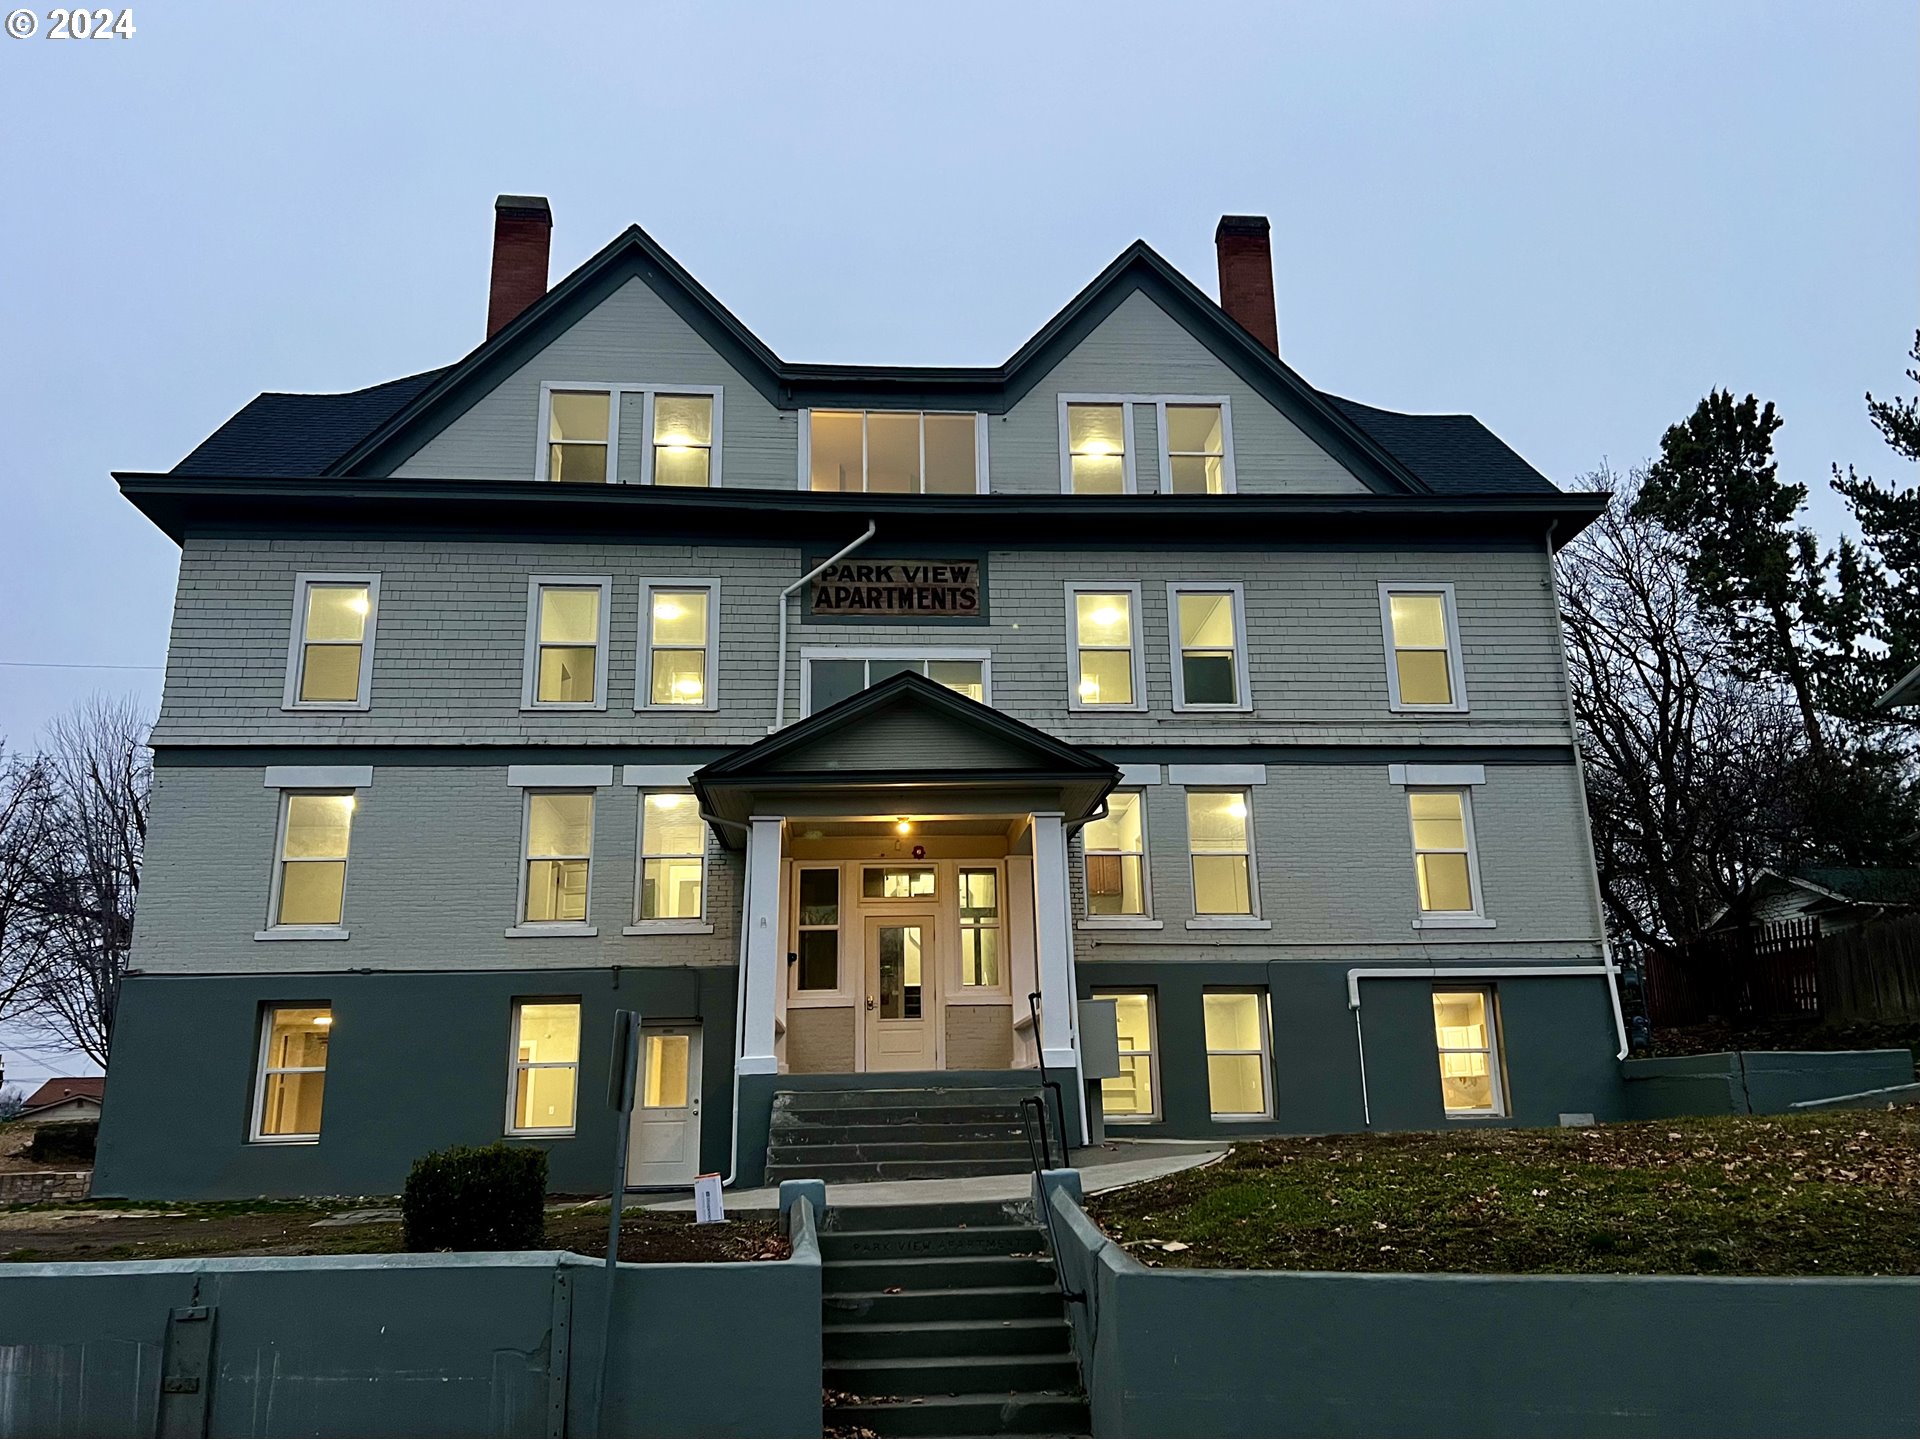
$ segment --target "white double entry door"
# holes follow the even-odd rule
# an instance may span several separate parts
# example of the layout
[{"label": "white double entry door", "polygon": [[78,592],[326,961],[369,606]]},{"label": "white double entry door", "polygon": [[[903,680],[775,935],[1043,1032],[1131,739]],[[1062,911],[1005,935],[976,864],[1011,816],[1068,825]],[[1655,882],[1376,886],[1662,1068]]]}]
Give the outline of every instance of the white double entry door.
[{"label": "white double entry door", "polygon": [[701,1028],[698,1024],[684,1025],[645,1025],[643,1029],[640,1064],[630,1130],[627,1182],[630,1187],[691,1186],[699,1171],[700,1133]]}]

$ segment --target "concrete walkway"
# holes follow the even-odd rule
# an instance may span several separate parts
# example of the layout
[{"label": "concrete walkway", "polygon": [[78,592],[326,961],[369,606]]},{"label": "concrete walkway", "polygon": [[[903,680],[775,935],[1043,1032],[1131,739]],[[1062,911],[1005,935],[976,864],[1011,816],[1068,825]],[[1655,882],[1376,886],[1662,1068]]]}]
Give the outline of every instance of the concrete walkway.
[{"label": "concrete walkway", "polygon": [[[1081,1171],[1084,1192],[1092,1194],[1158,1178],[1209,1163],[1225,1155],[1227,1146],[1205,1141],[1111,1141],[1104,1145],[1073,1150],[1068,1163]],[[1027,1199],[1031,1189],[1030,1172],[945,1179],[827,1185],[829,1204],[849,1207]],[[778,1206],[778,1187],[728,1191],[724,1199],[729,1213],[773,1210]],[[691,1196],[676,1197],[644,1204],[643,1209],[684,1212],[693,1208]]]}]

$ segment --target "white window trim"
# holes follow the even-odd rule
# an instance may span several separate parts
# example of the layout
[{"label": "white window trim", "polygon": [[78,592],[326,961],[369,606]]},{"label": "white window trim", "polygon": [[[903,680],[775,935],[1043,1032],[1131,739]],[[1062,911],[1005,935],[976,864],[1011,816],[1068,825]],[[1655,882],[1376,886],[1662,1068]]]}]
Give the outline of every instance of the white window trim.
[{"label": "white window trim", "polygon": [[983,647],[909,646],[802,646],[800,650],[800,713],[803,717],[812,714],[812,662],[819,660],[980,662],[984,703],[992,705],[992,650]]},{"label": "white window trim", "polygon": [[[253,936],[256,942],[308,941],[342,941],[350,939],[350,931],[346,924],[346,904],[352,871],[353,830],[358,814],[358,790],[347,786],[293,786],[280,789],[266,925]],[[279,924],[277,920],[283,885],[286,835],[291,799],[296,794],[338,795],[345,793],[355,800],[353,819],[349,821],[348,848],[342,880],[341,921],[335,925]]]},{"label": "white window trim", "polygon": [[721,488],[724,387],[688,384],[650,383],[638,384],[601,381],[584,382],[543,382],[540,389],[539,421],[533,477],[540,482],[549,480],[551,398],[554,392],[585,392],[606,393],[609,403],[606,484],[618,484],[619,439],[621,396],[636,394],[644,396],[642,425],[644,434],[640,484],[653,485],[653,431],[655,398],[659,395],[710,395],[713,405],[708,488]]},{"label": "white window trim", "polygon": [[843,414],[859,414],[862,418],[862,461],[861,494],[873,493],[867,489],[867,418],[873,414],[913,414],[922,417],[920,429],[920,490],[911,493],[943,495],[947,492],[930,492],[926,490],[925,439],[924,417],[929,416],[971,416],[975,423],[976,494],[990,494],[990,473],[988,459],[988,417],[985,412],[935,409],[904,410],[822,406],[803,408],[798,411],[798,468],[797,489],[811,494],[811,418],[816,408],[828,413]]},{"label": "white window trim", "polygon": [[[265,1134],[262,1126],[269,1074],[311,1073],[326,1074],[330,1067],[268,1067],[268,1058],[273,1030],[273,1017],[280,1010],[305,1009],[325,1009],[331,1016],[332,1005],[330,1000],[294,1001],[275,1001],[265,1002],[260,1008],[254,1098],[250,1111],[249,1143],[268,1145],[313,1145],[319,1142],[320,1132],[288,1134]],[[324,1127],[325,1104],[323,1087],[322,1122]]]},{"label": "white window trim", "polygon": [[714,926],[709,917],[708,897],[712,852],[705,821],[701,820],[702,847],[698,857],[701,863],[700,916],[656,919],[642,919],[640,912],[644,891],[644,870],[647,859],[687,859],[690,855],[649,852],[645,844],[646,801],[650,794],[673,793],[695,798],[691,790],[682,785],[650,785],[640,789],[637,799],[636,850],[632,921],[622,929],[624,935],[713,934]]},{"label": "white window trim", "polygon": [[[1271,921],[1262,918],[1257,856],[1257,843],[1253,791],[1249,788],[1221,785],[1189,785],[1182,788],[1182,821],[1187,828],[1190,917],[1186,923],[1187,929],[1271,929]],[[1197,852],[1193,848],[1189,798],[1193,793],[1240,794],[1246,807],[1246,857],[1250,912],[1245,915],[1203,913],[1199,911],[1193,863],[1196,854],[1220,855],[1235,853],[1219,851]]]},{"label": "white window trim", "polygon": [[[955,941],[952,1001],[970,1003],[1010,998],[1012,961],[1006,868],[999,860],[958,858],[952,861],[953,880]],[[964,935],[970,929],[992,929],[999,935],[998,954],[999,980],[993,985],[972,985],[966,981]],[[965,871],[991,871],[995,876],[996,917],[992,926],[970,926],[961,913],[964,894],[961,877]]]},{"label": "white window trim", "polygon": [[1242,1049],[1215,1050],[1206,1044],[1204,1021],[1204,1002],[1207,995],[1247,995],[1255,999],[1259,1022],[1260,1058],[1264,1108],[1256,1112],[1222,1112],[1213,1110],[1209,1075],[1209,1113],[1212,1121],[1230,1123],[1271,1120],[1275,1113],[1274,1081],[1270,1017],[1270,991],[1264,987],[1220,986],[1203,988],[1203,1054],[1209,1061],[1214,1055],[1237,1056],[1255,1053]]},{"label": "white window trim", "polygon": [[[1379,583],[1378,590],[1390,711],[1394,713],[1427,714],[1467,713],[1469,709],[1462,656],[1462,648],[1453,583],[1447,582],[1389,581]],[[1395,595],[1415,595],[1436,593],[1442,597],[1447,636],[1448,666],[1453,702],[1446,705],[1425,705],[1404,703],[1401,699],[1390,599]]]},{"label": "white window trim", "polygon": [[1123,495],[1137,494],[1137,474],[1133,406],[1139,403],[1148,403],[1152,397],[1116,394],[1060,393],[1057,397],[1057,408],[1060,493],[1067,495],[1075,494],[1072,483],[1070,432],[1068,410],[1070,405],[1120,406],[1123,416]]},{"label": "white window trim", "polygon": [[[371,679],[379,604],[380,574],[371,572],[300,572],[295,575],[292,622],[282,706],[287,711],[367,712],[371,704]],[[316,584],[364,585],[367,589],[369,607],[363,634],[356,699],[352,701],[301,701],[298,696],[305,642],[308,590]]]},{"label": "white window trim", "polygon": [[[523,661],[523,688],[521,710],[526,711],[564,711],[585,712],[606,710],[610,663],[609,646],[612,581],[609,575],[565,575],[542,574],[528,576],[526,634]],[[598,634],[596,642],[596,694],[591,702],[538,701],[537,697],[539,630],[539,596],[542,587],[598,588],[600,594]]]},{"label": "white window trim", "polygon": [[[1191,713],[1249,713],[1253,710],[1248,655],[1244,585],[1239,582],[1174,582],[1167,585],[1169,648],[1174,711]],[[1238,699],[1232,703],[1190,703],[1185,698],[1179,611],[1179,598],[1188,594],[1228,594],[1231,598],[1235,684]]]},{"label": "white window trim", "polygon": [[[649,711],[695,713],[716,711],[719,707],[717,683],[718,673],[720,606],[720,582],[712,578],[667,578],[646,578],[641,585],[639,619],[639,641],[636,659],[634,708],[636,713]],[[697,705],[658,703],[651,700],[654,646],[652,636],[652,599],[655,591],[682,592],[697,590],[707,592],[707,621],[703,683],[704,702]]]},{"label": "white window trim", "polygon": [[[1103,1110],[1103,1123],[1109,1125],[1142,1125],[1162,1122],[1164,1118],[1158,1028],[1157,990],[1153,987],[1123,988],[1096,988],[1092,993],[1093,999],[1144,998],[1147,1005],[1148,1031],[1148,1079],[1151,1101],[1150,1112],[1145,1114],[1108,1114]],[[1141,1054],[1122,1045],[1117,1048],[1120,1059]]]},{"label": "white window trim", "polygon": [[1141,880],[1145,911],[1138,915],[1094,915],[1091,911],[1091,893],[1085,863],[1095,853],[1125,855],[1124,851],[1093,851],[1086,843],[1086,827],[1080,828],[1082,871],[1080,928],[1099,929],[1163,929],[1162,922],[1154,920],[1149,821],[1149,798],[1143,788],[1126,782],[1123,774],[1123,781],[1112,793],[1130,793],[1138,796],[1141,824]]},{"label": "white window trim", "polygon": [[[1141,713],[1147,711],[1142,587],[1139,582],[1104,583],[1096,581],[1070,581],[1065,584],[1064,611],[1068,686],[1067,699],[1069,713]],[[1081,594],[1122,594],[1130,596],[1130,652],[1134,700],[1128,704],[1090,704],[1082,701],[1080,695],[1080,648],[1076,597]]]},{"label": "white window trim", "polygon": [[[786,967],[786,1001],[788,1008],[836,1008],[855,1003],[855,990],[853,984],[856,953],[849,948],[849,934],[864,927],[858,924],[858,915],[849,904],[848,866],[837,860],[791,860],[787,866],[788,922],[786,951],[795,956],[794,964]],[[837,984],[835,989],[802,990],[798,985],[801,920],[800,876],[804,870],[832,870],[838,877],[838,919],[834,926],[806,926],[810,930],[833,929],[837,935]]]},{"label": "white window trim", "polygon": [[[559,1138],[576,1134],[580,1101],[579,1086],[580,1056],[577,1048],[575,1062],[520,1062],[518,1057],[522,1012],[526,1005],[573,1005],[584,1016],[581,996],[545,996],[516,997],[511,1004],[508,1079],[504,1133],[510,1136],[546,1137]],[[519,1127],[515,1125],[517,1089],[520,1071],[525,1070],[570,1068],[574,1073],[574,1107],[575,1125],[562,1127]],[[584,1024],[580,1028],[580,1038],[584,1040]]]},{"label": "white window trim", "polygon": [[[1449,982],[1436,982],[1432,988],[1432,994],[1455,993],[1477,993],[1482,995],[1486,1025],[1488,1066],[1492,1105],[1486,1109],[1445,1109],[1443,1089],[1443,1114],[1447,1120],[1479,1120],[1508,1118],[1506,1085],[1495,987],[1491,985],[1461,985]],[[1478,1050],[1441,1050],[1437,1022],[1433,1028],[1437,1076],[1442,1053],[1484,1053]]]},{"label": "white window trim", "polygon": [[[1159,489],[1162,494],[1172,495],[1171,459],[1167,414],[1169,406],[1201,406],[1216,405],[1221,409],[1223,440],[1222,471],[1223,494],[1236,494],[1236,478],[1230,396],[1160,396],[1154,398],[1159,446]],[[1179,452],[1184,456],[1197,452]]]},{"label": "white window trim", "polygon": [[[1497,923],[1486,916],[1473,811],[1473,793],[1470,785],[1408,785],[1403,787],[1413,873],[1416,914],[1414,929],[1494,929]],[[1468,911],[1425,911],[1419,909],[1419,880],[1418,861],[1421,851],[1414,837],[1414,826],[1410,801],[1412,796],[1421,793],[1456,794],[1460,799],[1470,885],[1475,908]],[[1450,851],[1436,851],[1431,853],[1454,853]]]},{"label": "white window trim", "polygon": [[[596,865],[593,856],[593,843],[600,819],[599,794],[593,786],[526,786],[522,790],[522,825],[517,857],[517,895],[514,913],[516,922],[503,932],[509,938],[593,937],[599,933],[591,920]],[[527,921],[526,914],[528,871],[532,858],[529,854],[531,798],[540,793],[586,793],[592,797],[588,850],[585,856],[588,868],[584,908],[587,919],[583,921]]]}]

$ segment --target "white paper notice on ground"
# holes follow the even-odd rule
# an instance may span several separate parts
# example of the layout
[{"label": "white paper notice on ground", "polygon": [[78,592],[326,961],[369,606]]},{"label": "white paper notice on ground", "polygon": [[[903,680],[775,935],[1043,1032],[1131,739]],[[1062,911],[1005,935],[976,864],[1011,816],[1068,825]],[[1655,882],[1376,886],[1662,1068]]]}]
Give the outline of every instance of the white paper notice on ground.
[{"label": "white paper notice on ground", "polygon": [[696,1223],[724,1222],[725,1216],[721,1187],[721,1176],[715,1172],[698,1176],[694,1184]]}]

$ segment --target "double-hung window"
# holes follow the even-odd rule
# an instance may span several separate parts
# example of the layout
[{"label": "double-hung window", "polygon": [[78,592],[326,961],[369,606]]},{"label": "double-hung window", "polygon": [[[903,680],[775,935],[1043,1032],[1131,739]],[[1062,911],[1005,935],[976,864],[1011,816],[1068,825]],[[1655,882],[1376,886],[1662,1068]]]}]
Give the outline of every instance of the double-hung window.
[{"label": "double-hung window", "polygon": [[841,991],[840,964],[841,911],[840,907],[841,871],[835,867],[801,867],[797,878],[798,896],[794,978],[794,992],[803,995],[832,995]]},{"label": "double-hung window", "polygon": [[1408,788],[1407,797],[1412,835],[1419,906],[1423,922],[1443,923],[1450,918],[1462,919],[1481,916],[1480,891],[1473,830],[1470,791],[1465,788]]},{"label": "double-hung window", "polygon": [[1172,664],[1175,710],[1248,710],[1243,587],[1237,584],[1215,585],[1169,585],[1168,592],[1173,647]]},{"label": "double-hung window", "polygon": [[651,444],[643,482],[661,486],[704,488],[714,484],[715,416],[718,393],[690,393],[648,392]]},{"label": "double-hung window", "polygon": [[1139,636],[1140,586],[1105,586],[1088,584],[1067,586],[1071,689],[1068,697],[1070,710],[1142,709],[1144,680]]},{"label": "double-hung window", "polygon": [[1498,1116],[1506,1113],[1501,1071],[1493,987],[1436,987],[1432,999],[1444,1110],[1450,1116]]},{"label": "double-hung window", "polygon": [[524,708],[604,709],[606,701],[605,665],[608,637],[611,583],[607,577],[535,576],[529,580],[529,612],[523,698]]},{"label": "double-hung window", "polygon": [[643,613],[646,619],[645,671],[636,689],[643,698],[640,708],[716,709],[718,592],[713,582],[657,581],[643,585]]},{"label": "double-hung window", "polygon": [[594,792],[527,790],[525,801],[521,925],[584,927],[589,911]]},{"label": "double-hung window", "polygon": [[963,988],[1004,989],[1001,937],[1001,907],[998,869],[993,867],[963,867],[958,875],[961,954],[961,983]]},{"label": "double-hung window", "polygon": [[558,1134],[574,1132],[582,1009],[577,999],[515,1001],[513,1008],[512,1094],[507,1130],[513,1134]]},{"label": "double-hung window", "polygon": [[1262,1119],[1272,1115],[1268,1058],[1269,1036],[1267,996],[1264,991],[1207,990],[1203,996],[1204,1030],[1211,1112],[1214,1119]]},{"label": "double-hung window", "polygon": [[1161,440],[1162,484],[1165,494],[1233,494],[1234,484],[1229,407],[1225,399],[1159,400],[1158,423]]},{"label": "double-hung window", "polygon": [[314,1003],[267,1006],[262,1015],[260,1049],[251,1132],[254,1141],[282,1143],[316,1142],[320,1134],[326,1072],[333,1016],[327,1001]]},{"label": "double-hung window", "polygon": [[1159,1097],[1156,1073],[1154,995],[1149,991],[1095,991],[1095,997],[1115,1002],[1120,1075],[1101,1079],[1103,1113],[1107,1118],[1119,1121],[1151,1121],[1159,1115]]},{"label": "double-hung window", "polygon": [[970,413],[811,410],[806,413],[801,482],[812,491],[868,493],[984,494],[986,485],[984,416]]},{"label": "double-hung window", "polygon": [[279,843],[271,907],[270,932],[335,931],[343,925],[345,886],[356,797],[353,791],[330,793],[286,790],[282,797]]},{"label": "double-hung window", "polygon": [[614,477],[613,463],[612,394],[606,390],[548,390],[544,479],[558,482],[585,483],[605,483]]},{"label": "double-hung window", "polygon": [[535,478],[558,482],[646,484],[681,487],[708,487],[720,484],[721,390],[717,387],[689,386],[556,384],[542,387],[542,438]]},{"label": "double-hung window", "polygon": [[1113,791],[1107,798],[1107,815],[1082,827],[1087,914],[1088,918],[1147,918],[1150,908],[1145,839],[1145,794],[1137,791]]},{"label": "double-hung window", "polygon": [[368,709],[379,582],[378,575],[302,574],[295,578],[294,622],[283,703],[286,709],[361,710]]},{"label": "double-hung window", "polygon": [[648,791],[642,793],[637,923],[664,926],[702,922],[704,915],[706,828],[694,795],[687,791]]},{"label": "double-hung window", "polygon": [[1248,790],[1210,790],[1191,789],[1186,796],[1194,911],[1197,917],[1253,917],[1256,913],[1252,869],[1252,828]]},{"label": "double-hung window", "polygon": [[1115,495],[1132,493],[1135,488],[1132,410],[1125,398],[1062,398],[1061,425],[1063,440],[1063,490],[1073,494]]},{"label": "double-hung window", "polygon": [[1444,583],[1424,584],[1382,583],[1379,588],[1386,657],[1390,709],[1397,712],[1462,712],[1467,706],[1452,585]]},{"label": "double-hung window", "polygon": [[806,647],[802,649],[804,710],[811,715],[902,672],[918,673],[952,691],[982,703],[989,703],[990,656],[985,650],[947,650],[931,651],[885,647],[863,650],[834,647]]}]

